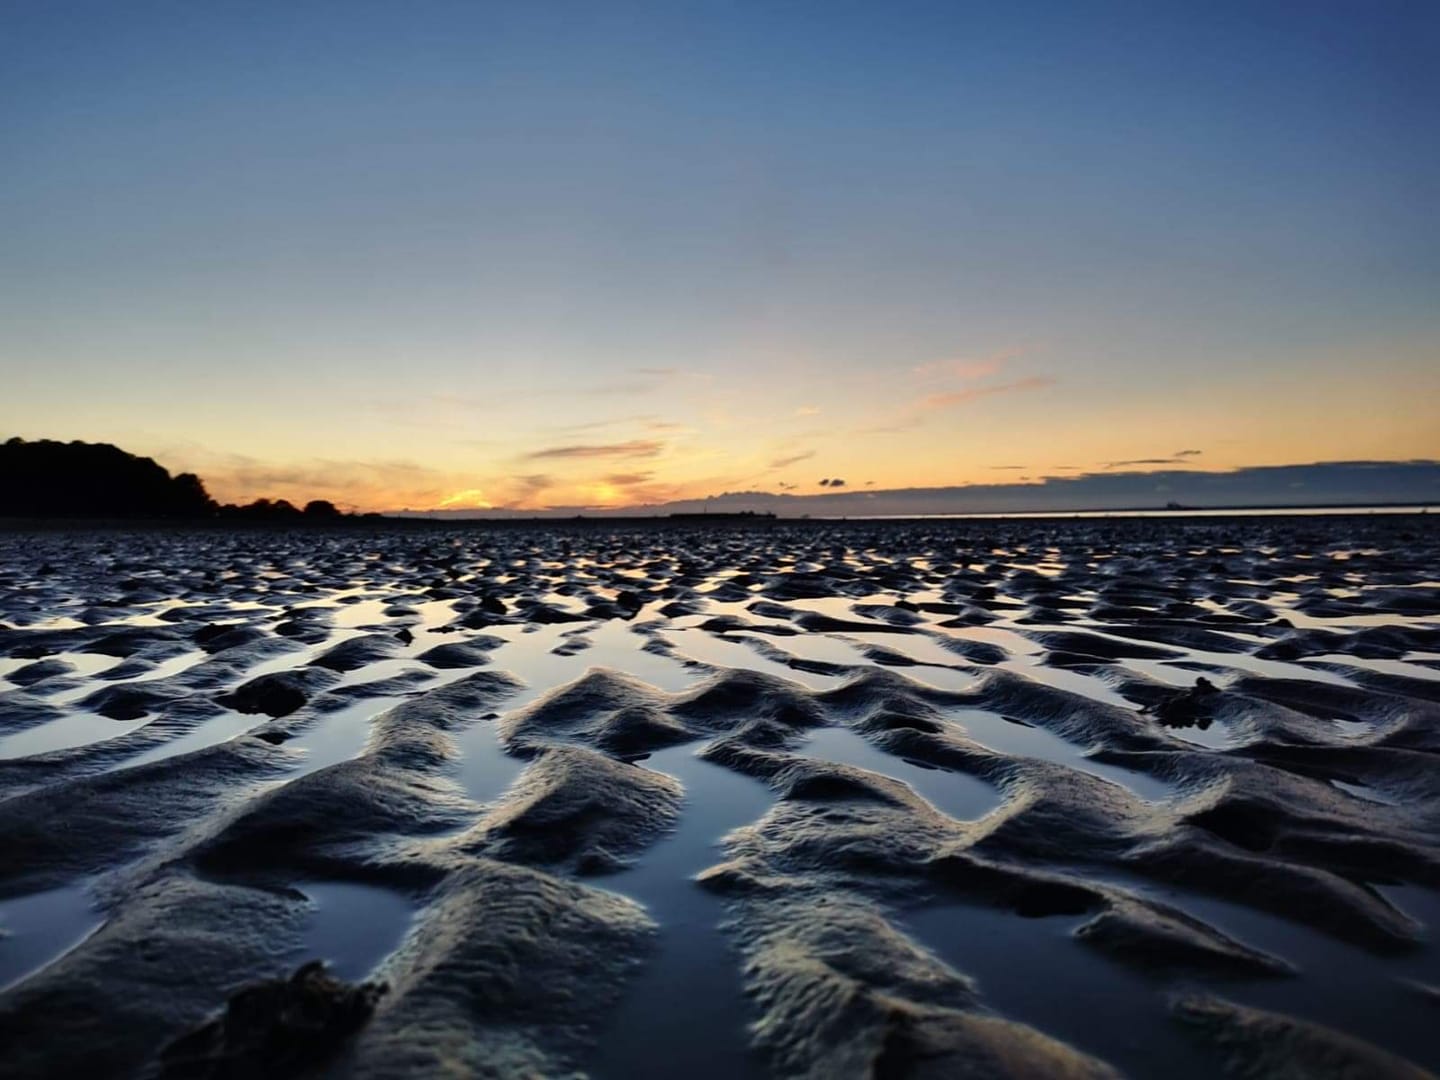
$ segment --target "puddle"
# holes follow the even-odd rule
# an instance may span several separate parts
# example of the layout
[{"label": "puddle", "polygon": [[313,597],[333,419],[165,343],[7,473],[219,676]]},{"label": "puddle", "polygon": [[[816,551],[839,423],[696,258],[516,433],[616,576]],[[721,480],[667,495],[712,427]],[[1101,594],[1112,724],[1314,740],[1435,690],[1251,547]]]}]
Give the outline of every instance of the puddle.
[{"label": "puddle", "polygon": [[1000,753],[1043,760],[1083,771],[1126,788],[1143,799],[1153,802],[1166,800],[1175,793],[1175,787],[1169,783],[1142,772],[1126,769],[1087,758],[1082,748],[1041,727],[1017,723],[992,712],[976,709],[961,709],[946,711],[946,718],[959,724],[975,742]]},{"label": "puddle", "polygon": [[1223,721],[1211,720],[1203,724],[1196,723],[1189,726],[1161,725],[1166,734],[1195,746],[1209,749],[1222,750],[1241,745],[1244,741]]},{"label": "puddle", "polygon": [[507,755],[498,743],[498,720],[480,720],[454,735],[462,755],[459,765],[460,780],[471,800],[482,804],[492,802],[505,792],[527,765],[527,761]]},{"label": "puddle", "polygon": [[1185,666],[1177,666],[1181,664],[1188,665],[1193,662],[1187,657],[1184,661],[1158,661],[1145,659],[1129,658],[1120,661],[1120,666],[1158,681],[1174,687],[1188,689],[1195,685],[1197,673],[1193,668]]},{"label": "puddle", "polygon": [[53,720],[0,738],[0,760],[12,759],[88,745],[120,736],[143,727],[152,718],[148,716],[129,721],[118,721],[90,712],[70,711]]},{"label": "puddle", "polygon": [[[1329,654],[1306,658],[1305,666],[1308,671],[1312,664],[1328,663],[1362,669],[1377,673],[1413,679],[1435,681],[1440,680],[1440,670],[1415,663],[1400,660],[1377,658],[1364,658],[1343,654]],[[1424,658],[1419,654],[1411,653],[1410,659]]]},{"label": "puddle", "polygon": [[395,705],[400,699],[379,698],[360,701],[324,715],[310,728],[284,744],[287,748],[305,752],[305,760],[291,776],[304,775],[356,756],[364,749],[369,737],[371,720]]},{"label": "puddle", "polygon": [[696,757],[693,745],[662,750],[639,764],[678,778],[685,785],[685,800],[676,830],[649,850],[634,869],[594,881],[641,902],[660,925],[654,950],[599,1036],[598,1047],[587,1068],[595,1075],[610,1080],[644,1077],[701,1080],[765,1076],[764,1071],[748,1052],[749,1005],[742,991],[739,961],[718,928],[725,914],[721,900],[693,883],[693,876],[724,858],[717,844],[728,831],[762,817],[772,803],[772,794],[758,782]]},{"label": "puddle", "polygon": [[86,888],[82,885],[71,885],[25,896],[0,900],[0,991],[7,989],[58,959],[93,933],[105,921],[91,905]]},{"label": "puddle", "polygon": [[845,639],[899,654],[913,661],[918,665],[928,665],[940,667],[949,667],[963,660],[963,656],[947,649],[933,638],[920,633],[880,633],[847,631],[842,635]]},{"label": "puddle", "polygon": [[1072,931],[1088,919],[1086,915],[1025,918],[1009,912],[965,905],[945,905],[907,912],[896,921],[919,941],[958,971],[974,979],[984,1004],[1007,1018],[1023,1022],[1136,1076],[1173,1077],[1185,1080],[1210,1080],[1220,1073],[1220,1060],[1197,1051],[1197,1044],[1166,1014],[1164,999],[1154,981],[1109,961],[1071,938]]},{"label": "puddle", "polygon": [[528,633],[516,627],[497,628],[488,632],[507,638],[506,642],[491,654],[490,668],[512,672],[527,686],[515,697],[505,703],[507,709],[519,708],[556,688],[575,681],[593,667],[606,667],[631,675],[663,690],[673,692],[685,689],[702,679],[705,675],[687,668],[677,660],[643,650],[646,639],[632,630],[628,623],[608,622],[595,627],[586,627],[582,634],[592,645],[570,655],[553,653],[554,648],[565,643],[581,624],[563,624],[546,626]]},{"label": "puddle", "polygon": [[660,636],[685,656],[719,668],[754,671],[799,683],[815,691],[834,687],[842,676],[823,674],[789,666],[763,656],[748,644],[738,639],[726,639],[698,629],[661,631]]},{"label": "puddle", "polygon": [[183,735],[151,748],[125,762],[126,767],[132,767],[184,754],[229,740],[264,723],[266,718],[228,710],[206,721]]},{"label": "puddle", "polygon": [[869,660],[854,644],[826,634],[804,633],[791,636],[780,636],[737,631],[734,636],[740,640],[760,642],[779,649],[794,658],[849,666],[869,664]]},{"label": "puddle", "polygon": [[1424,948],[1409,955],[1382,957],[1283,918],[1223,900],[1168,890],[1146,890],[1247,944],[1280,956],[1300,968],[1300,978],[1287,980],[1255,980],[1220,988],[1221,995],[1242,1003],[1310,1019],[1375,1043],[1430,1069],[1440,1068],[1440,1043],[1434,1039],[1435,1006],[1402,981],[1409,978],[1440,987],[1440,953],[1434,944],[1440,933],[1440,895],[1416,886],[1381,886],[1377,890],[1398,907],[1427,926],[1429,940]]},{"label": "puddle", "polygon": [[312,900],[315,910],[304,932],[305,960],[324,959],[337,977],[351,981],[365,979],[401,943],[413,920],[414,908],[409,900],[389,890],[369,885],[339,882],[303,882],[298,887]]},{"label": "puddle", "polygon": [[841,726],[815,729],[802,749],[807,756],[821,760],[851,765],[887,776],[904,783],[942,812],[961,820],[977,820],[1004,801],[999,791],[983,781],[969,775],[917,764],[879,750],[857,733]]}]

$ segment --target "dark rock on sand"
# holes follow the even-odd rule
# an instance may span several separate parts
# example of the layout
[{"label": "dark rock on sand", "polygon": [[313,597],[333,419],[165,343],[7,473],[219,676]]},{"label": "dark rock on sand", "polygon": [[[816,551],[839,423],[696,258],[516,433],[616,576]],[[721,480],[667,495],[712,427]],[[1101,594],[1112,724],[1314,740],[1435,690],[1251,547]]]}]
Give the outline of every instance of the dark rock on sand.
[{"label": "dark rock on sand", "polygon": [[312,668],[272,673],[258,677],[245,683],[229,694],[221,695],[217,700],[225,706],[247,714],[261,713],[276,718],[291,714],[305,705],[312,695],[334,684],[337,680],[333,674]]},{"label": "dark rock on sand", "polygon": [[365,1025],[386,988],[381,983],[348,984],[328,974],[322,961],[312,961],[299,968],[290,978],[266,980],[241,989],[229,998],[223,1014],[171,1043],[161,1052],[159,1080],[269,1080],[306,1073],[335,1055],[342,1043]]},{"label": "dark rock on sand", "polygon": [[1181,728],[1193,727],[1208,728],[1212,720],[1210,713],[1215,698],[1221,691],[1205,677],[1199,677],[1193,687],[1180,692],[1164,696],[1148,709],[1160,723],[1168,727]]}]

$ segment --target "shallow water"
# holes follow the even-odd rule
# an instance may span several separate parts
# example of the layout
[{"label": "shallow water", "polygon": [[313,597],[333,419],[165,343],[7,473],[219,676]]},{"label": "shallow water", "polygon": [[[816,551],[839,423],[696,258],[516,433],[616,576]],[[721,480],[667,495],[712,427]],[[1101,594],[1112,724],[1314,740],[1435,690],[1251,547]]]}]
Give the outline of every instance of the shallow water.
[{"label": "shallow water", "polygon": [[[1383,711],[1340,697],[1369,675],[1440,680],[1440,577],[1434,539],[1401,519],[1290,524],[1251,522],[861,524],[686,533],[474,529],[283,534],[49,534],[0,538],[0,698],[0,843],[8,802],[62,784],[87,799],[100,778],[123,789],[136,766],[174,760],[176,770],[200,769],[207,748],[230,742],[260,754],[259,730],[281,739],[269,772],[237,780],[206,804],[114,857],[82,851],[66,863],[67,885],[0,901],[0,986],[24,987],[101,924],[86,891],[97,874],[184,863],[186,837],[221,828],[260,794],[374,749],[375,719],[410,701],[409,723],[426,724],[425,696],[478,671],[508,672],[521,685],[444,729],[439,759],[403,783],[498,806],[529,763],[500,741],[505,718],[599,672],[621,672],[642,684],[640,708],[676,721],[681,742],[624,756],[685,786],[675,828],[632,856],[630,869],[576,880],[636,899],[659,924],[657,938],[613,1010],[595,1024],[582,1065],[601,1077],[768,1075],[749,1038],[756,1014],[727,901],[695,884],[695,875],[727,859],[726,834],[761,821],[779,796],[760,779],[696,757],[705,743],[759,721],[783,727],[797,711],[819,710],[785,738],[784,750],[899,780],[964,830],[1006,804],[1004,792],[972,775],[882,751],[855,728],[875,709],[932,717],[999,756],[1047,762],[1115,784],[1148,803],[1158,830],[1181,806],[1181,784],[1094,758],[1099,749],[1201,754],[1220,771],[1269,749],[1245,718],[1272,706],[1247,698],[1238,718],[1164,729],[1145,704],[1187,691],[1201,672],[1227,697],[1246,679],[1283,679],[1312,697],[1281,749],[1366,750],[1365,769],[1407,744],[1405,782],[1336,765],[1327,785],[1339,805],[1293,806],[1298,821],[1348,813],[1354,834],[1435,851],[1433,779],[1424,751],[1439,751],[1440,707],[1422,690]],[[1399,859],[1356,883],[1375,890],[1425,925],[1425,939],[1401,957],[1349,944],[1309,924],[1302,909],[1283,916],[1127,869],[1079,835],[1062,859],[1015,855],[1016,865],[1103,881],[1161,901],[1301,968],[1298,979],[1218,978],[1134,969],[1070,936],[1089,915],[1028,918],[977,902],[879,903],[896,926],[977,984],[981,1007],[1048,1033],[1135,1075],[1213,1076],[1217,1059],[1166,1013],[1168,994],[1189,987],[1330,1025],[1436,1068],[1427,999],[1405,979],[1438,986],[1440,902]],[[355,880],[318,880],[278,867],[265,887],[287,879],[312,902],[302,947],[347,980],[380,970],[424,912],[424,893],[362,880],[413,837],[378,836],[353,848]],[[372,654],[327,681],[332,691],[398,680],[334,709],[309,702],[278,718],[219,707],[214,699],[265,673],[301,673],[341,642],[369,637]],[[1153,645],[1173,658],[1054,659],[1039,635],[1077,631],[1093,636],[1101,652]],[[138,720],[111,720],[79,704],[102,687],[155,692]],[[1047,688],[1019,710],[987,703],[992,670]],[[1405,635],[1391,660],[1360,657],[1344,650],[1376,627]],[[419,658],[438,644],[479,643],[470,667],[435,667]],[[1225,636],[1237,651],[1210,651],[1161,640],[1192,626]],[[69,665],[59,678],[22,689],[9,678],[41,657]],[[174,596],[138,603],[110,578],[171,587]],[[221,628],[239,628],[256,641],[212,654],[202,647]],[[730,687],[708,715],[677,705],[714,686]],[[878,670],[889,680],[853,704],[831,704]],[[113,657],[86,647],[120,630],[140,633]],[[1216,828],[1264,858],[1264,844],[1223,816]],[[1330,619],[1295,607],[1333,600],[1357,607]],[[997,647],[1002,655],[971,660],[949,642]],[[1293,646],[1293,661],[1253,655],[1280,640]],[[800,630],[807,614],[841,621],[831,630]],[[76,569],[48,577],[24,571],[44,562]],[[598,749],[583,724],[561,739]],[[787,838],[770,836],[761,849],[780,860]],[[54,837],[64,846],[68,795]],[[1385,607],[1403,589],[1405,612]],[[748,671],[766,681],[725,683]],[[736,625],[702,629],[720,615]]]},{"label": "shallow water", "polygon": [[299,886],[315,908],[303,935],[305,956],[326,961],[334,974],[344,979],[361,980],[369,976],[400,943],[413,921],[414,907],[407,899],[387,889],[349,882],[305,882]]},{"label": "shallow water", "polygon": [[1074,768],[1123,787],[1149,801],[1162,801],[1174,793],[1174,786],[1149,774],[1100,762],[1085,756],[1085,749],[1042,728],[983,710],[966,709],[952,712],[948,718],[960,724],[975,742],[1002,753],[1024,758],[1035,758]]},{"label": "shallow water", "polygon": [[81,883],[19,897],[0,899],[0,992],[17,983],[58,959],[86,938],[103,923],[103,917],[95,910],[87,888]]},{"label": "shallow water", "polygon": [[1089,917],[1060,915],[1034,918],[964,905],[943,905],[906,912],[901,921],[917,940],[960,971],[970,974],[985,1000],[1006,1017],[1027,1023],[1109,1062],[1135,1076],[1173,1076],[1200,1080],[1217,1075],[1214,1060],[1199,1055],[1185,1031],[1167,1016],[1159,982],[1094,955],[1070,935]]},{"label": "shallow water", "polygon": [[821,728],[811,733],[801,750],[808,756],[821,760],[851,765],[888,776],[904,783],[942,812],[961,820],[976,820],[1000,804],[1002,800],[996,789],[974,777],[895,757],[875,748],[862,737],[844,727]]},{"label": "shallow water", "polygon": [[765,1075],[745,1046],[744,1028],[749,1016],[735,956],[719,930],[725,906],[693,881],[694,876],[720,859],[719,842],[728,831],[763,815],[773,798],[763,786],[695,756],[693,747],[677,747],[652,754],[641,766],[674,776],[686,787],[680,824],[627,872],[599,879],[600,884],[641,902],[661,926],[654,953],[639,977],[628,989],[610,1024],[601,1033],[599,1050],[589,1065],[597,1076],[610,1078],[687,1076],[702,1080]]},{"label": "shallow water", "polygon": [[77,709],[45,724],[0,737],[0,759],[14,759],[87,745],[98,741],[123,735],[143,727],[148,720],[144,717],[128,721],[115,720]]}]

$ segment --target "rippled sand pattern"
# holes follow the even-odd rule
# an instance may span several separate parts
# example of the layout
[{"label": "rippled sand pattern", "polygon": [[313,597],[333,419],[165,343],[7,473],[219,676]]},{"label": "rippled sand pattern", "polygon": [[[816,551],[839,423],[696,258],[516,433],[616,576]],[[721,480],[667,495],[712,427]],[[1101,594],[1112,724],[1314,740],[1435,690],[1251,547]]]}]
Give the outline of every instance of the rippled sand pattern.
[{"label": "rippled sand pattern", "polygon": [[1440,1065],[1440,952],[1440,552],[1428,517],[765,525],[729,528],[604,527],[0,533],[0,1069],[13,1076],[559,1075],[729,1077],[1218,1075],[1421,1076]]}]

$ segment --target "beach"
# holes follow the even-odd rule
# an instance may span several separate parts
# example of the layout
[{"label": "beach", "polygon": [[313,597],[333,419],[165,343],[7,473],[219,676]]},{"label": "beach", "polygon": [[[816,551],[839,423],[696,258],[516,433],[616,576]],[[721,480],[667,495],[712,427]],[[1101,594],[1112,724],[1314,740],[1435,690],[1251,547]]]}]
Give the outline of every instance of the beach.
[{"label": "beach", "polygon": [[1303,1075],[1424,1077],[1440,1067],[1434,1027],[1440,987],[1440,548],[1431,515],[1402,514],[1065,520],[388,524],[301,528],[17,529],[0,534],[0,1066],[10,1077],[93,1076],[1071,1076]]}]

